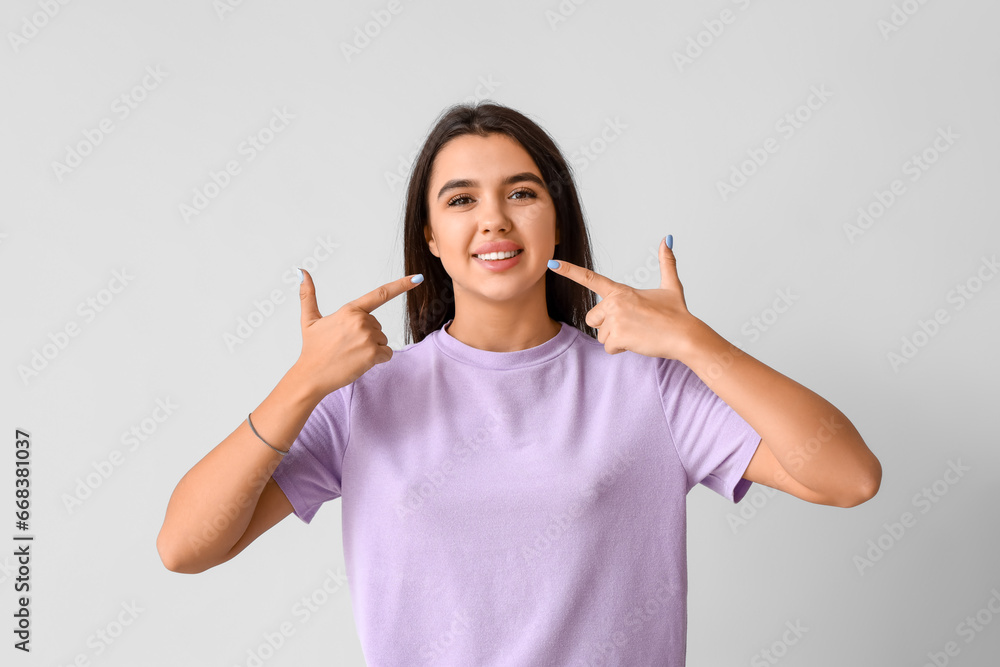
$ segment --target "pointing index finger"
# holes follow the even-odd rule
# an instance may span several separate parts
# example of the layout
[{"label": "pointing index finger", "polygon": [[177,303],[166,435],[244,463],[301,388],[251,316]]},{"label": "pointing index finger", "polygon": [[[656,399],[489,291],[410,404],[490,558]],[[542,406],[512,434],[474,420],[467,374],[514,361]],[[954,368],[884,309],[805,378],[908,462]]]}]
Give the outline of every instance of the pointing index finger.
[{"label": "pointing index finger", "polygon": [[422,274],[416,274],[413,276],[408,276],[389,282],[354,300],[352,303],[366,312],[370,314],[371,312],[392,299],[414,287],[423,280]]},{"label": "pointing index finger", "polygon": [[555,272],[568,278],[573,281],[586,287],[604,298],[621,285],[620,284],[592,270],[571,263],[564,260],[557,260],[559,264],[558,268],[550,269]]}]

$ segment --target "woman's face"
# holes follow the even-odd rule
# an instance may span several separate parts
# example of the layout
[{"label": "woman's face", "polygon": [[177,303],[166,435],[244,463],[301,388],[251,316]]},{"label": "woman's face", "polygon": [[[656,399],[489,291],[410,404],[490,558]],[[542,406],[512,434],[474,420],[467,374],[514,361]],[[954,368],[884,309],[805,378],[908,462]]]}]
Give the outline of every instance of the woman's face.
[{"label": "woman's face", "polygon": [[[491,134],[487,136],[463,135],[451,140],[440,149],[433,163],[427,192],[429,223],[423,230],[431,252],[441,259],[444,269],[453,280],[456,293],[463,289],[493,300],[512,300],[540,283],[543,291],[548,260],[553,258],[555,245],[559,242],[554,205],[539,170],[528,153],[518,142],[503,134]],[[484,244],[497,241],[507,242],[522,250],[513,261],[489,263],[474,256]]]}]

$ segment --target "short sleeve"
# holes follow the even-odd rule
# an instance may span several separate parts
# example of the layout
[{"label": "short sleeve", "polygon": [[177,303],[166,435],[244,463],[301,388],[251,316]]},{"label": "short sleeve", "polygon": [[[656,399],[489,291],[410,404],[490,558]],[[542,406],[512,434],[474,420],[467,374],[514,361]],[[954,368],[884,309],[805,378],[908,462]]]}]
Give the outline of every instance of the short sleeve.
[{"label": "short sleeve", "polygon": [[740,502],[750,488],[751,482],[741,478],[761,441],[760,435],[738,414],[703,382],[688,366],[675,359],[656,358],[656,373],[669,434],[687,477],[687,492],[700,483],[735,503]]},{"label": "short sleeve", "polygon": [[353,383],[326,395],[309,416],[299,435],[271,475],[291,503],[295,514],[304,522],[308,524],[323,503],[341,496],[341,476],[343,460],[349,438],[350,428],[350,412]]}]

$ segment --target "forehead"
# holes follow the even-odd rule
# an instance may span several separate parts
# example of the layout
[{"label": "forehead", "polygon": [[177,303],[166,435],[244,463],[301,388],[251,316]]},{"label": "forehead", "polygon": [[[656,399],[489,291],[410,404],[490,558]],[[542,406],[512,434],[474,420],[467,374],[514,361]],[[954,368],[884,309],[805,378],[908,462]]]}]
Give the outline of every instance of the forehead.
[{"label": "forehead", "polygon": [[441,148],[435,157],[431,172],[431,184],[454,178],[466,178],[485,181],[499,179],[513,173],[528,171],[541,175],[531,157],[519,142],[503,134],[492,134],[485,137],[477,135],[466,134],[452,139]]}]

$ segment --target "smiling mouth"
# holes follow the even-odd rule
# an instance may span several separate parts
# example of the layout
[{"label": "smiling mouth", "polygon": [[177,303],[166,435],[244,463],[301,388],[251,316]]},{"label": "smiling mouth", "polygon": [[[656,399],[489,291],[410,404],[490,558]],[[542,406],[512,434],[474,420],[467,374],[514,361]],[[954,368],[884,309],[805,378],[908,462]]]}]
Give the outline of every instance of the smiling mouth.
[{"label": "smiling mouth", "polygon": [[486,253],[481,255],[477,254],[473,254],[473,257],[486,261],[498,261],[511,258],[523,253],[523,249],[519,249],[512,254],[508,252],[504,253]]}]

